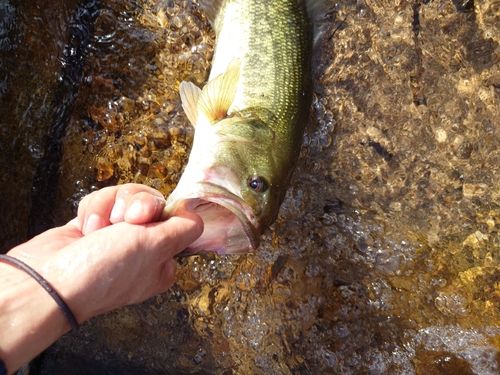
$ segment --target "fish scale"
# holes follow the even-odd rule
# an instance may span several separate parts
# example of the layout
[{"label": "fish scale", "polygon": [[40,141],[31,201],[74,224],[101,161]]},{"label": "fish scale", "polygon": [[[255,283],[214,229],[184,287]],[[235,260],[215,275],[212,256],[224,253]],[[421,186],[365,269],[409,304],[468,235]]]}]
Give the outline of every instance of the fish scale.
[{"label": "fish scale", "polygon": [[291,133],[290,119],[295,116],[299,119],[299,112],[308,112],[304,105],[309,105],[306,90],[309,84],[309,67],[307,63],[310,58],[310,28],[306,18],[305,5],[295,1],[250,1],[235,0],[224,2],[215,23],[215,29],[218,40],[209,81],[224,72],[232,58],[242,58],[241,81],[234,101],[229,111],[249,113],[252,109],[262,115],[269,125],[285,139],[290,139]]},{"label": "fish scale", "polygon": [[258,248],[261,234],[275,221],[289,184],[299,154],[310,105],[310,64],[312,52],[312,28],[308,18],[305,0],[239,0],[205,1],[200,2],[216,32],[216,44],[211,72],[207,84],[201,89],[191,83],[183,82],[180,86],[181,101],[188,117],[195,128],[194,141],[188,163],[177,187],[168,198],[164,216],[171,216],[179,206],[199,214],[205,223],[205,230],[201,237],[185,250],[187,254],[212,251],[222,254],[248,252]]}]

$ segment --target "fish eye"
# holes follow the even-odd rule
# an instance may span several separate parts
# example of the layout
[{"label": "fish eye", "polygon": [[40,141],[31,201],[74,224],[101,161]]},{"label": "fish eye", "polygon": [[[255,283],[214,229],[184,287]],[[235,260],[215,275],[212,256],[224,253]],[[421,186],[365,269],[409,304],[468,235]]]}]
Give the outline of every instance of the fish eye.
[{"label": "fish eye", "polygon": [[266,191],[269,187],[269,185],[267,181],[264,177],[258,176],[253,176],[248,179],[248,184],[249,188],[256,192],[262,193]]}]

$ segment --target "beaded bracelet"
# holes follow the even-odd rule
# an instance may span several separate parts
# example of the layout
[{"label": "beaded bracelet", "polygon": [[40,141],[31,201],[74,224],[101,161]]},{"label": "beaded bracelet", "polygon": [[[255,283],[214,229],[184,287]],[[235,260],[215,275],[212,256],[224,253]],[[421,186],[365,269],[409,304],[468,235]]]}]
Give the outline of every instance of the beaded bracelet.
[{"label": "beaded bracelet", "polygon": [[24,271],[36,280],[50,295],[55,301],[58,305],[62,312],[68,320],[72,328],[72,333],[77,333],[79,328],[78,323],[74,315],[68,306],[64,301],[44,278],[33,269],[21,261],[13,257],[6,255],[0,254],[0,260],[4,261],[11,264]]}]

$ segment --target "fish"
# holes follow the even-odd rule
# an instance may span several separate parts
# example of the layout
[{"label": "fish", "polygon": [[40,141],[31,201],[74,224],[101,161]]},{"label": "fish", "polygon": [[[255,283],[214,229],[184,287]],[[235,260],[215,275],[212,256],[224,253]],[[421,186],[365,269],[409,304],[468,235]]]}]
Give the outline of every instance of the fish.
[{"label": "fish", "polygon": [[311,65],[313,38],[313,28],[305,0],[199,0],[216,33],[216,42],[211,71],[206,85],[202,89],[190,82],[181,82],[179,89],[182,106],[190,123],[195,127],[193,144],[186,167],[175,189],[168,197],[162,218],[167,219],[180,207],[199,215],[205,224],[203,234],[179,255],[188,255],[210,252],[220,254],[241,254],[256,250],[259,246],[261,236],[276,220],[297,163],[311,104]]}]

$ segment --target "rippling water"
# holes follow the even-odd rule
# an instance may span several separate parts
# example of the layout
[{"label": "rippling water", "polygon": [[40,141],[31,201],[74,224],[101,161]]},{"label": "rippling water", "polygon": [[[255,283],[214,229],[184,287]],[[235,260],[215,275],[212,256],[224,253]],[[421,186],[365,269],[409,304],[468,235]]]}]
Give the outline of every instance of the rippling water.
[{"label": "rippling water", "polygon": [[[257,252],[243,256],[195,257],[180,260],[177,281],[172,290],[143,304],[117,310],[91,320],[77,336],[65,336],[38,360],[44,374],[75,373],[332,374],[498,374],[500,275],[499,263],[500,193],[499,187],[500,1],[342,1],[333,6],[325,21],[327,31],[318,42],[314,58],[314,98],[299,165],[277,221]],[[71,218],[79,200],[90,191],[111,184],[133,181],[154,186],[167,195],[174,187],[187,160],[193,132],[181,110],[177,89],[182,79],[202,84],[208,75],[215,36],[194,1],[163,1],[155,2],[3,2],[0,6],[0,132],[1,197],[0,242],[4,251],[27,238],[31,223],[59,225]],[[33,186],[40,174],[41,160],[48,157],[47,136],[56,123],[64,126],[62,154],[47,165],[56,166],[57,184]],[[50,205],[30,207],[35,193],[46,190],[53,200]]]}]

